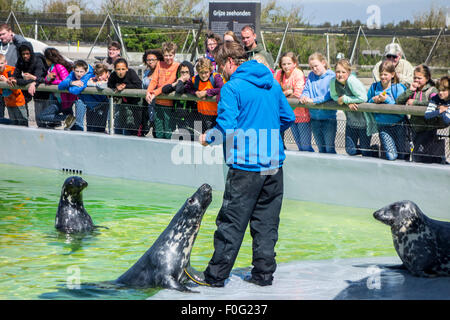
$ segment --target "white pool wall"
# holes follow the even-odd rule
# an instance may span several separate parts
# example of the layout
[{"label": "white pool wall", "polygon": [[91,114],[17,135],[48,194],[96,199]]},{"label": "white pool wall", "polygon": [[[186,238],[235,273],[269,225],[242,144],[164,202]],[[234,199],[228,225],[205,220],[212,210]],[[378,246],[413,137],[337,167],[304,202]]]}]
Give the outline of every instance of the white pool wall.
[{"label": "white pool wall", "polygon": [[[222,146],[204,148],[197,143],[101,134],[0,125],[0,163],[60,170],[64,169],[81,170],[83,174],[190,186],[197,187],[204,183],[209,183],[216,190],[223,190],[227,167],[223,163]],[[291,151],[287,151],[284,169],[285,197],[289,199],[376,209],[395,201],[408,199],[416,202],[425,213],[431,217],[450,220],[450,166],[446,165],[413,163],[402,161],[388,161],[383,159],[367,158]],[[190,159],[189,164],[178,163]]]}]

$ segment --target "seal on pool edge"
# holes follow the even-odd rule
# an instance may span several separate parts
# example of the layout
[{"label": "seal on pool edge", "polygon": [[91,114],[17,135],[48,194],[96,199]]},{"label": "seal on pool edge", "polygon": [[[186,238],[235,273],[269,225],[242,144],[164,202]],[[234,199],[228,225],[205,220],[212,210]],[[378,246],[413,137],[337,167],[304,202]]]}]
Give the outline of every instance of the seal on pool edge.
[{"label": "seal on pool edge", "polygon": [[127,286],[143,288],[152,287],[160,287],[184,291],[190,291],[184,284],[188,279],[184,270],[190,266],[190,255],[205,212],[212,200],[212,188],[207,184],[203,184],[192,196],[187,199],[183,205],[172,219],[170,223],[144,255],[127,271],[116,280],[116,283]]},{"label": "seal on pool edge", "polygon": [[83,205],[82,192],[88,185],[88,183],[80,177],[76,176],[72,176],[66,179],[62,187],[60,199],[57,212],[55,219],[55,228],[61,232],[70,233],[82,233],[91,231],[101,226],[95,226],[90,216],[87,212]]},{"label": "seal on pool edge", "polygon": [[450,276],[450,222],[438,221],[427,217],[414,202],[406,200],[397,202],[391,204],[378,210],[373,213],[374,218],[390,226],[393,238],[394,246],[405,268],[415,276],[427,277],[432,276]]}]

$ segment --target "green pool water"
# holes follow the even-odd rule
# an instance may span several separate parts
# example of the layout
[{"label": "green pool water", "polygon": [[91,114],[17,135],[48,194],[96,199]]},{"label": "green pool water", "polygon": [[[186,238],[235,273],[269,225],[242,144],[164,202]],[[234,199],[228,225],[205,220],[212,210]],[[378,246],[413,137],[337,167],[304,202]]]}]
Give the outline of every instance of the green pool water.
[{"label": "green pool water", "polygon": [[[0,299],[144,299],[156,293],[158,289],[130,290],[82,285],[81,290],[73,290],[68,286],[74,284],[73,279],[79,279],[82,284],[114,280],[134,264],[158,237],[187,198],[195,192],[194,188],[121,179],[82,175],[89,185],[83,192],[84,203],[95,224],[109,227],[81,239],[74,239],[61,234],[53,227],[62,184],[69,175],[60,171],[0,164]],[[395,255],[389,228],[376,221],[372,216],[373,209],[338,206],[300,201],[284,200],[282,209],[278,243],[276,249],[278,263],[300,260],[312,260]],[[206,213],[192,253],[191,262],[198,269],[203,271],[213,252],[213,234],[215,230],[215,219],[222,202],[222,192],[213,191],[213,200]],[[248,231],[234,267],[246,267],[251,265],[251,238]]]}]

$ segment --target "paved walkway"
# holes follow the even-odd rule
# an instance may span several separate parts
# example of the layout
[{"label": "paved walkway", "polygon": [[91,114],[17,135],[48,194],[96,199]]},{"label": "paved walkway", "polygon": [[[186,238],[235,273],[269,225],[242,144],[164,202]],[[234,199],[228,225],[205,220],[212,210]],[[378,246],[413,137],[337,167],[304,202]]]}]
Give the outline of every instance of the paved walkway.
[{"label": "paved walkway", "polygon": [[248,270],[233,270],[231,277],[224,288],[194,287],[192,289],[201,293],[183,293],[172,290],[162,290],[148,299],[158,299],[221,300],[243,300],[247,299],[256,300],[357,300],[361,299],[380,300],[392,299],[407,300],[450,299],[450,277],[424,278],[413,277],[405,270],[389,269],[385,266],[399,265],[402,261],[397,257],[376,257],[372,258],[339,259],[314,261],[303,261],[280,264],[274,276],[273,286],[261,287],[243,281],[243,276]]}]

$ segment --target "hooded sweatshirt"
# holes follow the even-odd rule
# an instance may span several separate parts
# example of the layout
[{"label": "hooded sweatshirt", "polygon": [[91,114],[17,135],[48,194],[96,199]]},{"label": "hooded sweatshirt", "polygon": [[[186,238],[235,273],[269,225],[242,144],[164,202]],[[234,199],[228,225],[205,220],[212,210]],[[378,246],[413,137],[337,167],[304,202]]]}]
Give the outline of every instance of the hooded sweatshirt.
[{"label": "hooded sweatshirt", "polygon": [[[44,63],[45,59],[42,54],[38,53],[34,53],[33,47],[30,42],[23,42],[18,48],[18,58],[13,76],[17,81],[17,85],[22,86],[27,85],[32,82],[36,82],[36,88],[39,84],[44,83],[45,78],[47,74],[47,66],[45,62]],[[36,91],[34,98],[40,100],[48,99],[50,93],[44,92],[40,92]],[[25,50],[29,50],[31,55],[29,61],[25,61],[22,57],[21,52]],[[24,80],[22,73],[29,73],[37,77],[36,80]],[[25,90],[23,92],[27,103],[32,99],[31,95]]]},{"label": "hooded sweatshirt", "polygon": [[268,68],[254,60],[241,64],[231,76],[229,81],[222,87],[220,100],[218,106],[218,115],[216,121],[216,126],[207,132],[206,139],[207,143],[223,144],[224,150],[224,158],[228,166],[236,169],[259,172],[274,169],[281,167],[285,158],[284,148],[281,133],[288,129],[295,120],[295,115],[279,85]]},{"label": "hooded sweatshirt", "polygon": [[450,106],[450,99],[444,100],[443,100],[438,96],[440,95],[434,95],[430,100],[427,108],[425,113],[425,117],[428,121],[432,120],[436,120],[436,125],[442,128],[447,126],[450,125],[450,108],[448,108],[445,112],[441,113],[440,114],[439,107],[440,106]]},{"label": "hooded sweatshirt", "polygon": [[[318,76],[313,72],[309,72],[307,79],[302,95],[312,99],[315,104],[321,104],[327,101],[332,100],[330,93],[330,83],[332,78],[335,77],[335,73],[331,69],[327,69],[325,73],[319,76]],[[319,120],[336,119],[337,110],[311,109],[309,110],[311,119],[315,120]]]},{"label": "hooded sweatshirt", "polygon": [[[429,100],[434,96],[438,94],[438,90],[430,83],[426,83],[421,90],[412,91],[408,87],[396,100],[396,104],[405,104],[410,99],[414,99],[413,105],[428,106]],[[435,121],[431,120],[429,121],[424,118],[424,116],[420,116],[412,115],[410,121],[415,131],[416,132],[420,132],[435,129],[434,125],[436,125]]]},{"label": "hooded sweatshirt", "polygon": [[[70,72],[68,76],[58,85],[58,90],[68,90],[72,100],[72,102],[77,99],[77,97],[81,99],[88,107],[92,108],[99,104],[99,103],[107,101],[106,96],[98,95],[82,94],[82,92],[87,86],[88,80],[94,77],[93,69],[89,64],[87,73],[79,79],[84,83],[82,87],[75,86],[69,84],[73,81],[76,81],[77,79],[74,71]],[[64,109],[70,107],[69,102],[65,104],[63,99],[62,104],[63,102],[62,108]]]},{"label": "hooded sweatshirt", "polygon": [[[373,98],[376,96],[385,92],[386,98],[384,104],[395,104],[396,100],[395,99],[401,95],[405,91],[406,87],[402,84],[398,83],[394,83],[386,89],[384,90],[380,81],[372,84],[368,92],[368,103],[374,103]],[[392,125],[399,122],[405,120],[405,115],[395,114],[374,113],[374,117],[377,123],[383,125]]]}]

